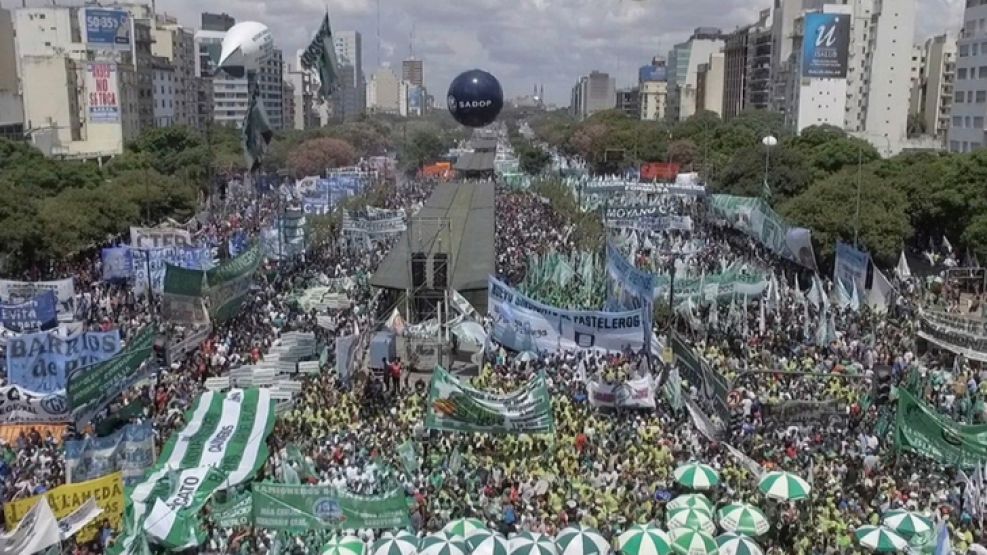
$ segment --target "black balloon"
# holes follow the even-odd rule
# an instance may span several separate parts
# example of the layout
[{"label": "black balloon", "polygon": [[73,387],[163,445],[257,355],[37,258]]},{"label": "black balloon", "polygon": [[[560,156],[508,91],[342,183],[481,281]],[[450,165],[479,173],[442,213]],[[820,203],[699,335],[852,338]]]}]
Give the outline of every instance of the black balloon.
[{"label": "black balloon", "polygon": [[449,111],[458,122],[468,127],[483,127],[494,121],[503,107],[503,93],[500,83],[491,73],[478,69],[474,69],[462,73],[454,79],[448,90],[447,103]]}]

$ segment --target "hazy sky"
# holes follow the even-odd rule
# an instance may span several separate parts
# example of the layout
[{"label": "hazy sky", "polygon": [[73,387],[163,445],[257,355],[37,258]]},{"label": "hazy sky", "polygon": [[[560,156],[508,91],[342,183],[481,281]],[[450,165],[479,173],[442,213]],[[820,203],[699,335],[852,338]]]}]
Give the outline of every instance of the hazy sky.
[{"label": "hazy sky", "polygon": [[[285,60],[294,60],[294,51],[307,45],[328,5],[334,30],[357,30],[363,35],[364,67],[368,78],[380,61],[400,67],[400,60],[408,56],[413,28],[415,56],[425,60],[426,85],[438,98],[443,96],[450,80],[460,71],[478,66],[495,74],[500,80],[508,97],[530,93],[534,83],[543,83],[548,102],[568,105],[570,89],[577,78],[595,68],[616,75],[620,87],[636,82],[636,68],[658,53],[665,55],[672,45],[687,38],[696,26],[714,26],[726,31],[754,21],[759,11],[770,6],[774,0],[328,0],[204,0],[156,0],[157,10],[177,16],[184,25],[198,26],[200,11],[225,11],[240,21],[255,20],[269,25],[277,46],[285,51]],[[916,38],[960,29],[964,0],[915,0],[918,5]],[[5,7],[20,6],[20,0],[0,0]],[[377,34],[378,7],[380,36],[379,59]],[[28,0],[28,5],[36,5],[40,0]]]}]

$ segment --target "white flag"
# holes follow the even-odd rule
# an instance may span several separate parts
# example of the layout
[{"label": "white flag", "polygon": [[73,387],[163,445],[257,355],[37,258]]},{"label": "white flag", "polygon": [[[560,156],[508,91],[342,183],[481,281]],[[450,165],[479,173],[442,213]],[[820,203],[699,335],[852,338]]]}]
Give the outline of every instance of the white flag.
[{"label": "white flag", "polygon": [[872,286],[868,293],[866,301],[867,305],[873,310],[878,313],[887,312],[889,303],[893,289],[891,284],[883,273],[874,265],[874,274]]},{"label": "white flag", "polygon": [[812,281],[812,285],[808,293],[807,297],[810,303],[811,302],[815,309],[819,310],[819,308],[823,298],[823,293],[817,277],[813,275]]},{"label": "white flag", "polygon": [[850,307],[853,311],[858,312],[860,308],[860,300],[856,280],[852,284],[853,288],[849,304]]},{"label": "white flag", "polygon": [[64,518],[58,521],[58,526],[60,530],[61,540],[67,540],[78,532],[88,524],[96,519],[103,511],[96,503],[96,497],[91,497],[88,501]]},{"label": "white flag", "polygon": [[766,331],[766,325],[765,302],[760,302],[759,321],[758,320],[759,334],[764,335]]},{"label": "white flag", "polygon": [[58,523],[45,496],[41,496],[39,500],[24,516],[19,522],[13,531],[0,537],[0,555],[31,555],[57,544],[61,541]]},{"label": "white flag", "polygon": [[943,247],[947,252],[952,253],[953,249],[953,248],[947,237],[944,235],[942,239],[942,243]]},{"label": "white flag", "polygon": [[898,278],[904,280],[910,278],[912,274],[909,267],[903,250],[902,250],[896,267],[895,272]]}]

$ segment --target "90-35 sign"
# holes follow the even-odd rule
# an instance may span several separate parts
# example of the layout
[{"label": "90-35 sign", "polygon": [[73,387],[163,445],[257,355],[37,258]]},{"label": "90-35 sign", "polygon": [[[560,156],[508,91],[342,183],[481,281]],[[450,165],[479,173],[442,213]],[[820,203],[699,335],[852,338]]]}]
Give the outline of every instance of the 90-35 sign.
[{"label": "90-35 sign", "polygon": [[130,26],[129,15],[126,11],[120,10],[93,8],[86,8],[84,12],[84,22],[87,44],[105,47],[130,47]]}]

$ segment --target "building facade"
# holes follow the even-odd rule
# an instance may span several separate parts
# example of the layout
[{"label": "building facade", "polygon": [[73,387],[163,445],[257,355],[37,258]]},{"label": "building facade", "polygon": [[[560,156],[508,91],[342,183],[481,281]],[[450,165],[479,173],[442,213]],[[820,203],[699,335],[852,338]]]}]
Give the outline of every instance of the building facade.
[{"label": "building facade", "polygon": [[687,119],[696,113],[698,68],[700,64],[708,63],[711,55],[720,52],[724,45],[723,35],[718,28],[697,28],[689,40],[674,46],[668,57],[668,99],[666,117],[673,121],[681,121]]},{"label": "building facade", "polygon": [[715,53],[710,55],[709,62],[698,65],[696,84],[696,102],[695,113],[707,111],[722,115],[724,100],[724,75],[725,57],[723,53]]},{"label": "building facade", "polygon": [[366,91],[366,81],[362,61],[362,35],[358,32],[345,30],[334,33],[333,37],[340,73],[339,89],[333,98],[332,106],[335,119],[340,120],[354,120],[360,117],[365,111],[367,106]]},{"label": "building facade", "polygon": [[967,0],[963,24],[957,43],[955,91],[951,108],[951,123],[948,133],[948,149],[952,152],[969,152],[981,149],[987,144],[987,133],[985,133],[985,117],[987,117],[987,47],[987,0]]},{"label": "building facade", "polygon": [[184,28],[171,19],[158,16],[151,31],[153,41],[151,47],[152,53],[156,56],[166,59],[174,70],[175,88],[175,108],[174,120],[176,124],[200,128],[205,124],[197,116],[197,106],[198,86],[196,82],[196,56],[194,34],[191,30]]},{"label": "building facade", "polygon": [[391,67],[381,67],[375,71],[367,85],[367,98],[368,110],[372,113],[384,113],[399,114],[401,111],[402,83],[408,83],[398,79]]},{"label": "building facade", "polygon": [[610,77],[609,74],[594,70],[588,75],[581,77],[572,90],[570,109],[574,116],[583,119],[592,115],[597,112],[616,108],[616,88],[615,79]]},{"label": "building facade", "polygon": [[723,49],[724,59],[724,82],[722,116],[727,118],[732,117],[747,109],[767,109],[770,92],[773,36],[769,20],[772,10],[763,10],[760,15],[758,22],[741,28],[725,36]]},{"label": "building facade", "polygon": [[17,69],[17,58],[14,41],[14,27],[12,13],[8,10],[0,8],[0,137],[12,140],[24,140],[24,117],[22,101],[18,88]]},{"label": "building facade", "polygon": [[402,61],[402,71],[401,80],[407,82],[413,86],[424,87],[424,64],[423,60],[412,58]]},{"label": "building facade", "polygon": [[665,119],[667,99],[667,67],[665,58],[656,55],[650,64],[639,68],[638,73],[638,80],[640,119],[647,121],[656,121]]},{"label": "building facade", "polygon": [[178,88],[175,76],[175,70],[168,60],[162,57],[154,57],[152,61],[152,78],[153,112],[154,126],[159,127],[168,127],[176,124],[176,95]]},{"label": "building facade", "polygon": [[622,112],[629,117],[635,119],[639,119],[641,110],[640,103],[640,91],[638,87],[616,90],[616,109]]},{"label": "building facade", "polygon": [[296,130],[312,129],[319,126],[318,114],[314,107],[314,86],[309,72],[292,70],[289,64],[285,74],[285,79],[290,84],[293,97],[293,109],[291,127]]},{"label": "building facade", "polygon": [[[913,48],[912,63],[912,85],[910,103],[910,113],[918,122],[922,133],[936,138],[941,141],[945,141],[951,124],[951,111],[956,75],[956,60],[957,42],[954,36],[943,34],[930,38]],[[964,81],[970,74],[966,68],[963,73]],[[957,120],[960,125],[966,124],[964,120]]]}]

